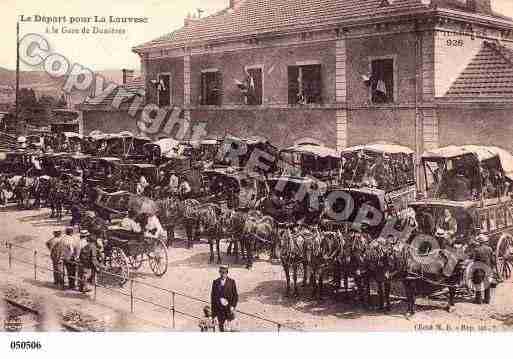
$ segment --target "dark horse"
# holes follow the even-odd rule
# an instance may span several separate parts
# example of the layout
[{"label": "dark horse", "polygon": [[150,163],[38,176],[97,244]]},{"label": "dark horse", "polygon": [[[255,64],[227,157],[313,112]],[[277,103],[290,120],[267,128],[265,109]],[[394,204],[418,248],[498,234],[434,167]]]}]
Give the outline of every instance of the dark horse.
[{"label": "dark horse", "polygon": [[292,270],[292,276],[294,287],[294,296],[298,295],[297,281],[298,277],[298,267],[303,265],[304,285],[306,285],[307,262],[305,257],[306,245],[306,237],[304,236],[293,228],[294,224],[287,224],[285,225],[279,225],[278,234],[279,232],[279,242],[278,246],[279,250],[281,263],[286,277],[286,296],[289,296],[290,292],[290,280],[291,278],[290,273]]},{"label": "dark horse", "polygon": [[220,247],[220,242],[222,231],[222,210],[220,206],[210,203],[202,204],[198,201],[194,199],[187,199],[181,200],[178,198],[169,198],[157,202],[159,209],[159,217],[161,218],[168,233],[168,245],[171,244],[174,238],[174,230],[177,225],[181,223],[185,228],[187,239],[187,247],[191,248],[195,240],[199,238],[200,231],[207,235],[210,247],[210,262],[214,262],[214,243],[215,241],[219,264],[221,262]]},{"label": "dark horse", "polygon": [[348,290],[348,280],[349,276],[353,277],[357,288],[357,292],[360,302],[364,307],[368,307],[370,294],[369,279],[367,271],[366,260],[367,249],[370,242],[370,238],[365,232],[359,232],[349,231],[346,235],[346,237],[343,254],[343,264],[341,268],[344,281],[344,288]]}]

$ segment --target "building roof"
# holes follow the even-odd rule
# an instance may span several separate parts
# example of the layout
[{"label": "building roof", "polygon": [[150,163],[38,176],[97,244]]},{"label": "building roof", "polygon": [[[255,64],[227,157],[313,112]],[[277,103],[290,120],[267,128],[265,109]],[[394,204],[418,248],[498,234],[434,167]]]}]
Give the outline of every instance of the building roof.
[{"label": "building roof", "polygon": [[[117,87],[105,96],[89,97],[85,99],[82,105],[100,107],[107,106],[112,106],[115,99],[123,103],[129,101],[135,96],[145,96],[145,80],[143,76],[139,76],[134,78],[126,84],[115,86]],[[117,95],[120,99],[116,99]]]},{"label": "building roof", "polygon": [[[211,15],[203,18],[193,18],[185,20],[185,26],[177,30],[133,48],[136,52],[144,49],[161,46],[179,46],[195,41],[225,40],[236,37],[258,35],[286,30],[311,29],[317,26],[354,22],[359,20],[372,19],[385,19],[398,15],[409,15],[435,9],[449,9],[474,13],[476,12],[465,8],[469,6],[464,0],[239,0],[238,5],[233,8],[226,8]],[[491,18],[511,23],[511,19],[497,13],[491,9],[487,11],[480,11],[480,16],[484,16],[487,22]]]},{"label": "building roof", "polygon": [[490,42],[484,41],[479,51],[455,81],[454,81],[444,97],[446,99],[485,98],[513,98],[513,50],[503,45]]},{"label": "building roof", "polygon": [[429,7],[422,4],[422,0],[397,0],[385,2],[384,0],[244,0],[240,5],[233,9],[228,8],[206,17],[198,19],[191,19],[184,27],[138,46],[134,50],[164,43],[178,44],[187,42],[191,40],[216,40],[229,37],[258,34],[293,28],[307,28],[313,26],[365,18],[387,17],[392,14],[409,13],[415,10],[425,10]]}]

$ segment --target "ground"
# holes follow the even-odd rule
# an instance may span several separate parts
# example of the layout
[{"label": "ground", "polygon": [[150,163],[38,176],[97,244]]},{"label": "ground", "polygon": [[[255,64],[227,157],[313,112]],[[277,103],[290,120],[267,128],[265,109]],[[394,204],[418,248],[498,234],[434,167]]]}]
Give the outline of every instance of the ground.
[{"label": "ground", "polygon": [[[156,277],[145,263],[140,270],[132,272],[133,283],[128,283],[122,288],[98,288],[95,301],[93,293],[85,294],[55,289],[51,283],[51,273],[40,269],[34,274],[33,260],[35,250],[38,266],[50,266],[45,245],[54,229],[62,229],[69,221],[68,217],[60,221],[49,218],[48,210],[29,210],[19,211],[11,207],[1,209],[0,218],[1,242],[8,241],[28,249],[14,248],[12,266],[9,270],[8,257],[4,246],[0,255],[0,277],[3,281],[16,282],[44,295],[55,305],[69,305],[84,309],[91,314],[105,317],[114,313],[134,312],[134,316],[151,325],[144,325],[145,330],[172,328],[173,317],[169,309],[174,301],[176,312],[173,326],[178,330],[197,330],[198,318],[202,316],[202,308],[208,303],[212,280],[217,277],[218,265],[208,263],[209,255],[207,242],[198,242],[191,250],[184,248],[183,241],[177,241],[169,251],[169,265],[167,273],[162,277]],[[387,314],[378,311],[360,309],[350,294],[340,293],[335,296],[327,293],[322,301],[310,300],[310,290],[302,290],[298,298],[285,298],[285,278],[281,267],[278,262],[271,263],[265,255],[249,270],[242,265],[233,264],[233,258],[226,256],[226,242],[222,243],[223,261],[230,265],[230,276],[236,280],[240,298],[238,310],[247,314],[238,314],[240,330],[277,330],[277,322],[283,325],[282,330],[297,329],[311,331],[406,331],[438,329],[443,330],[509,330],[513,328],[513,309],[512,282],[505,282],[498,287],[492,305],[473,305],[470,298],[461,297],[451,313],[445,311],[446,299],[444,295],[431,299],[423,298],[418,299],[418,313],[411,317],[404,316],[406,305],[398,296],[394,299],[392,312]],[[136,298],[131,302],[130,293]]]}]

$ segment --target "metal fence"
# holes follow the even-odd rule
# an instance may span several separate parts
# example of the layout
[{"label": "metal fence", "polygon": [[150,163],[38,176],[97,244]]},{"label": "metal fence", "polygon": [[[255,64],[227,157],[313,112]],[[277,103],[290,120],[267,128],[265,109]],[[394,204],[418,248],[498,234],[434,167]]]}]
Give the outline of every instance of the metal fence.
[{"label": "metal fence", "polygon": [[[127,283],[123,286],[114,286],[104,283],[102,279],[109,278],[117,278],[121,281],[122,277],[114,273],[103,271],[97,271],[92,284],[92,299],[99,302],[98,295],[100,290],[108,291],[117,293],[129,299],[129,311],[133,314],[137,314],[137,303],[141,303],[150,307],[151,310],[158,310],[163,311],[170,317],[165,326],[176,330],[176,319],[178,315],[191,319],[199,320],[206,319],[190,313],[178,305],[179,300],[185,300],[189,306],[194,303],[198,308],[197,313],[201,312],[201,308],[206,305],[210,305],[210,302],[181,292],[164,288],[137,280],[133,278],[129,278]],[[6,241],[1,246],[0,253],[7,254],[8,266],[9,270],[14,269],[14,263],[24,264],[33,268],[33,279],[36,281],[43,281],[40,277],[39,272],[54,273],[54,268],[41,264],[52,262],[49,254],[41,253],[34,249],[26,247]],[[239,319],[244,318],[252,323],[259,322],[279,332],[283,330],[300,331],[300,329],[285,325],[279,322],[265,318],[261,316],[239,310],[235,310]],[[145,297],[138,294],[152,291],[157,294],[153,297]],[[17,255],[16,250],[26,251],[24,256]],[[80,279],[77,274],[74,278],[77,283]],[[65,268],[62,268],[62,276],[65,272]],[[139,291],[143,288],[143,292]]]}]

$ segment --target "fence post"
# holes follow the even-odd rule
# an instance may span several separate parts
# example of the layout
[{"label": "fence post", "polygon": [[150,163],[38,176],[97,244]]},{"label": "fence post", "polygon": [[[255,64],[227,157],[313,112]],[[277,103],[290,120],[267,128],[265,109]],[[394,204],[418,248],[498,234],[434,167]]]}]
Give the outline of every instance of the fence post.
[{"label": "fence post", "polygon": [[277,325],[277,332],[280,333],[281,325],[279,322]]},{"label": "fence post", "polygon": [[97,291],[97,277],[95,274],[93,281],[94,282],[93,285],[94,285],[93,288],[93,300],[96,301]]},{"label": "fence post", "polygon": [[9,243],[7,244],[8,248],[8,257],[9,269],[12,269],[12,243]]},{"label": "fence post", "polygon": [[131,279],[130,282],[130,297],[131,309],[131,313],[134,313],[134,303],[133,286],[133,279]]},{"label": "fence post", "polygon": [[33,259],[34,267],[34,280],[37,281],[37,250],[34,250],[34,261]]},{"label": "fence post", "polygon": [[172,309],[172,328],[175,329],[175,293],[173,290],[172,295]]}]

